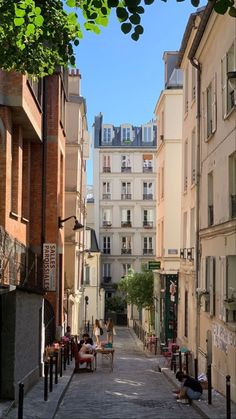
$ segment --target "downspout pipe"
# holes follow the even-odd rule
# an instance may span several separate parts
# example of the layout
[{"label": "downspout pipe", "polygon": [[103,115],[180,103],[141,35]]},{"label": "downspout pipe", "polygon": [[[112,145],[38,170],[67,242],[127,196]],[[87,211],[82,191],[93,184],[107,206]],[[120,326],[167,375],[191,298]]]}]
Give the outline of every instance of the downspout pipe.
[{"label": "downspout pipe", "polygon": [[196,303],[196,336],[195,340],[196,344],[195,351],[195,357],[198,361],[198,351],[200,343],[200,297],[197,292],[197,288],[199,288],[200,280],[200,238],[199,231],[200,233],[200,191],[201,169],[200,153],[201,147],[201,137],[200,133],[201,123],[201,68],[200,64],[197,59],[192,57],[190,61],[192,65],[197,71],[197,91],[196,95],[197,99],[196,126],[197,124],[196,147],[196,192],[195,211],[196,217],[195,226],[196,230],[195,241],[195,265],[196,279],[195,283]]},{"label": "downspout pipe", "polygon": [[43,246],[46,240],[46,193],[47,171],[47,77],[44,77],[42,81],[43,85],[42,111],[42,199],[41,222],[41,254],[43,258]]}]

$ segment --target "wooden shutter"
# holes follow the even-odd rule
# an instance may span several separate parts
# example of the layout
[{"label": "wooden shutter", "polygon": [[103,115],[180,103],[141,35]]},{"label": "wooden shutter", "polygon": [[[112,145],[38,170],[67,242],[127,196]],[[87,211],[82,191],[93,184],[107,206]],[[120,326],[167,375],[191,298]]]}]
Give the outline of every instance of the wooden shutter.
[{"label": "wooden shutter", "polygon": [[221,63],[221,81],[222,99],[222,117],[225,118],[227,114],[227,73],[227,59],[226,55],[222,58]]},{"label": "wooden shutter", "polygon": [[210,282],[209,286],[210,294],[210,315],[213,316],[215,315],[215,259],[214,257],[210,257]]},{"label": "wooden shutter", "polygon": [[212,132],[213,134],[216,130],[217,124],[217,83],[216,72],[213,80],[212,83]]}]

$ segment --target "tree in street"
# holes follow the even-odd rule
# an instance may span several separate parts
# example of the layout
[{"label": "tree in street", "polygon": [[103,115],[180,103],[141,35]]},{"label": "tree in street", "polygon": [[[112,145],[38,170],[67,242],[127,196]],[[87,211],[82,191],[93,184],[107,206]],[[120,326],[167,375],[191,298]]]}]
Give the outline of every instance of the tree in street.
[{"label": "tree in street", "polygon": [[[144,31],[141,21],[141,17],[146,7],[152,4],[155,0],[65,0],[65,4],[60,0],[0,0],[0,48],[1,52],[0,59],[0,68],[8,71],[12,70],[40,77],[53,73],[56,66],[62,66],[75,65],[74,46],[78,46],[82,35],[82,19],[84,29],[99,34],[102,27],[107,26],[109,22],[109,16],[113,8],[120,23],[121,31],[125,34],[131,34],[132,40],[137,41]],[[214,2],[214,8],[217,13],[222,14],[229,13],[231,17],[236,17],[236,8],[233,0],[208,0]],[[190,0],[193,6],[197,7],[200,0]]]}]

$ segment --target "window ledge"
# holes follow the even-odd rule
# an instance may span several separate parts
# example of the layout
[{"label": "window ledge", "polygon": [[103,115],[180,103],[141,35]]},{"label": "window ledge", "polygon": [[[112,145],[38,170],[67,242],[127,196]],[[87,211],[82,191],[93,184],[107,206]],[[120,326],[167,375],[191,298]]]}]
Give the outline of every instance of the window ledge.
[{"label": "window ledge", "polygon": [[23,217],[21,217],[21,222],[26,224],[30,222],[29,221],[27,218]]},{"label": "window ledge", "polygon": [[10,217],[16,220],[19,218],[19,215],[16,213],[12,211],[11,211],[9,215],[10,215]]},{"label": "window ledge", "polygon": [[215,131],[210,133],[204,141],[206,143],[208,143],[213,137],[216,131],[215,129]]}]

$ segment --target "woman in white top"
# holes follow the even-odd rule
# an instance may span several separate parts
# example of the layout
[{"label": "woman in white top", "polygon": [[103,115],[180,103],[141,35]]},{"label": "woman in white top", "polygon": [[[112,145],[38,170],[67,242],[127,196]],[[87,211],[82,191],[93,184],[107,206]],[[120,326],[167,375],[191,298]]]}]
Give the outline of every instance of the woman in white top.
[{"label": "woman in white top", "polygon": [[98,346],[100,346],[100,324],[98,319],[95,320],[94,329],[94,333],[96,340],[97,347]]}]

